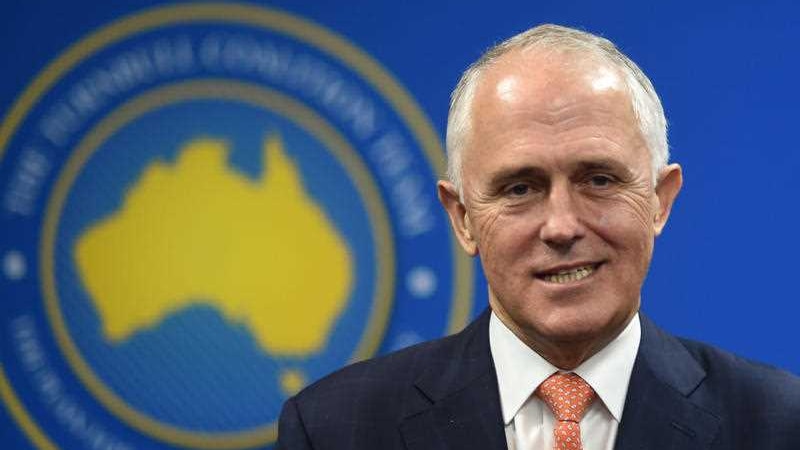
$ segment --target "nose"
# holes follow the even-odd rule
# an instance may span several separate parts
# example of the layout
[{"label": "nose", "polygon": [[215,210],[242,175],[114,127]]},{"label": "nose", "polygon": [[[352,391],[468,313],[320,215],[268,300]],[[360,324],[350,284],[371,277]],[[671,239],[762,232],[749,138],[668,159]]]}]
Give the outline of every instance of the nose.
[{"label": "nose", "polygon": [[561,251],[569,250],[573,244],[585,236],[585,228],[580,219],[574,196],[568,185],[553,185],[549,193],[544,222],[540,230],[540,239],[551,248]]}]

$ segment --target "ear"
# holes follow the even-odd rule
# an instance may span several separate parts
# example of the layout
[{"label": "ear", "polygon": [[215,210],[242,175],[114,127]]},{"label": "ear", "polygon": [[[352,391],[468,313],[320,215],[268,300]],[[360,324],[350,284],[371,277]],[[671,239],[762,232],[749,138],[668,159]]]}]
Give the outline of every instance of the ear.
[{"label": "ear", "polygon": [[478,247],[471,229],[471,224],[465,206],[461,201],[457,190],[451,182],[440,180],[437,184],[437,188],[439,200],[449,216],[451,225],[456,236],[460,244],[467,254],[475,257],[478,253]]},{"label": "ear", "polygon": [[659,180],[655,189],[658,202],[657,208],[657,212],[654,218],[654,227],[656,235],[660,235],[669,217],[672,206],[682,186],[682,170],[679,164],[670,164],[659,172]]}]

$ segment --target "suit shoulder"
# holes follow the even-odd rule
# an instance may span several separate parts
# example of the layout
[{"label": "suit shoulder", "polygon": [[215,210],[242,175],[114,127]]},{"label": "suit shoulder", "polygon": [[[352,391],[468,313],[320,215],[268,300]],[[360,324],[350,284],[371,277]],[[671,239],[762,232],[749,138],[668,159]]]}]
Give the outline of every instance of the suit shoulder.
[{"label": "suit shoulder", "polygon": [[[473,363],[477,368],[486,358],[482,350],[488,351],[488,313],[485,313],[463,331],[452,336],[426,342],[376,358],[350,365],[331,374],[312,384],[287,401],[282,411],[279,428],[279,442],[298,443],[298,448],[308,448],[311,444],[323,446],[335,442],[345,443],[340,448],[404,448],[398,428],[405,419],[429,408],[432,400],[426,393],[425,381],[429,379],[431,373],[437,374],[460,369]],[[485,341],[485,347],[474,344]]]},{"label": "suit shoulder", "polygon": [[[420,409],[426,402],[425,397],[419,394],[414,382],[426,372],[446,359],[451,362],[461,344],[464,331],[456,335],[422,343],[376,358],[349,365],[313,383],[288,400],[281,415],[281,428],[282,440],[300,436],[312,442],[336,442],[342,439],[357,439],[365,443],[361,447],[353,444],[352,448],[394,448],[395,444],[389,437],[396,436],[397,425],[408,412]],[[304,433],[292,433],[292,430],[303,428]]]},{"label": "suit shoulder", "polygon": [[317,392],[341,388],[355,382],[354,388],[363,388],[366,381],[368,386],[387,384],[405,384],[411,382],[428,367],[429,363],[450,346],[454,336],[424,342],[381,356],[348,365],[326,376],[304,389],[298,396],[315,395]]},{"label": "suit shoulder", "polygon": [[308,404],[322,405],[332,400],[337,403],[336,399],[347,399],[349,404],[367,406],[372,402],[380,402],[380,410],[389,410],[387,400],[405,397],[408,390],[413,388],[414,382],[425,372],[437,366],[450,363],[469,337],[474,324],[457,334],[417,344],[382,356],[351,364],[328,375],[310,385],[297,394],[294,398],[300,408]]},{"label": "suit shoulder", "polygon": [[730,395],[735,393],[735,397],[746,403],[751,407],[762,405],[771,409],[778,407],[783,408],[785,412],[793,411],[800,415],[800,377],[772,366],[747,359],[710,345],[687,339],[678,339],[706,372],[707,380],[711,386],[716,386],[721,395]]}]

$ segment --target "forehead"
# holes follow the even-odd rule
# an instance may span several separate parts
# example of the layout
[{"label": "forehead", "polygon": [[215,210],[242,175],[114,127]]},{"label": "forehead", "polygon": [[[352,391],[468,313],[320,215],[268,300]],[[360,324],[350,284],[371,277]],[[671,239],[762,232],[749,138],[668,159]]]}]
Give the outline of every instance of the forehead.
[{"label": "forehead", "polygon": [[525,108],[529,113],[548,114],[554,115],[574,104],[579,103],[611,109],[617,115],[633,120],[632,102],[622,72],[602,58],[586,51],[572,50],[547,50],[530,48],[512,51],[502,56],[486,67],[478,80],[473,102],[473,117],[479,119],[492,116],[496,113],[513,108]]},{"label": "forehead", "polygon": [[465,160],[491,152],[492,160],[509,156],[503,150],[509,147],[517,147],[534,150],[538,147],[555,151],[581,146],[585,147],[593,142],[604,141],[606,145],[623,147],[647,154],[633,110],[630,96],[622,74],[619,70],[595,56],[582,53],[532,50],[526,51],[515,50],[504,55],[487,67],[478,81],[472,105],[472,135],[464,156]]}]

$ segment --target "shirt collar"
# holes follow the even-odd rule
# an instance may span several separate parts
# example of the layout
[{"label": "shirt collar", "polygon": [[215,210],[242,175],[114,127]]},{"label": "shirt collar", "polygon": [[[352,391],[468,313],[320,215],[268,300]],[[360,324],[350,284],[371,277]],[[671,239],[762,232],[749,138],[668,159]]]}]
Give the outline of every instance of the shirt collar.
[{"label": "shirt collar", "polygon": [[[541,383],[551,375],[560,370],[524,344],[492,311],[489,326],[490,347],[497,375],[503,420],[506,425],[510,423],[524,403]],[[621,420],[629,382],[640,340],[641,331],[638,312],[622,332],[604,348],[576,368],[574,372],[581,376],[595,391],[617,422]]]}]

